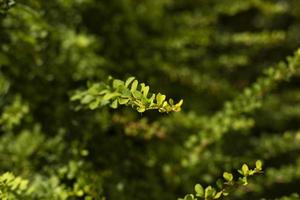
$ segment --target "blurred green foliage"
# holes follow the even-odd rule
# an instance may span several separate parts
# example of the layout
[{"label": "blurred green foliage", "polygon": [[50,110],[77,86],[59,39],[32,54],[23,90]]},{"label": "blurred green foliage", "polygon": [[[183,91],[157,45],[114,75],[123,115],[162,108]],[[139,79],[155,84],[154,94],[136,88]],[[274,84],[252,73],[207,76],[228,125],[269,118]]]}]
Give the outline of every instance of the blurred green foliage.
[{"label": "blurred green foliage", "polygon": [[[126,200],[174,200],[187,194],[186,199],[202,196],[202,189],[207,191],[207,198],[220,197],[233,200],[274,199],[290,200],[299,199],[300,169],[300,49],[300,0],[142,0],[111,0],[107,1],[91,0],[0,0],[0,199],[93,200],[113,199]],[[235,171],[244,163],[252,164],[258,159],[264,163],[262,175],[253,177],[245,188],[235,185],[229,196],[218,196],[213,186],[221,175],[228,183],[238,175]],[[155,95],[154,100],[148,94],[149,88]],[[86,105],[92,109],[77,109]],[[176,100],[171,102],[163,94]]]}]

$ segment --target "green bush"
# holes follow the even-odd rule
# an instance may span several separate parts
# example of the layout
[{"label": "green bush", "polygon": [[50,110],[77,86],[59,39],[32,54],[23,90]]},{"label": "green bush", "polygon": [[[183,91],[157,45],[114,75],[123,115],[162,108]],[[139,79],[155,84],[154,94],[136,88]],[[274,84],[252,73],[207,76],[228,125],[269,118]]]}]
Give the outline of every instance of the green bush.
[{"label": "green bush", "polygon": [[0,0],[0,199],[91,200],[122,200],[227,199],[234,200],[273,199],[290,200],[299,199],[300,167],[300,16],[300,4],[298,0],[142,0],[111,0],[107,1],[89,0]]}]

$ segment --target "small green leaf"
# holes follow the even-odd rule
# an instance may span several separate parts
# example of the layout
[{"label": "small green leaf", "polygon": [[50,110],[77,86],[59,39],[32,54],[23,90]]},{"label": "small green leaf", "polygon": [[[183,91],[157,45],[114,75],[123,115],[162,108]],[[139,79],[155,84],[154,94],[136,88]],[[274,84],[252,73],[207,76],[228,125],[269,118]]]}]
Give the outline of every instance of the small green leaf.
[{"label": "small green leaf", "polygon": [[124,82],[120,80],[116,79],[114,80],[113,81],[113,88],[118,89],[116,88],[120,88],[119,87],[124,85]]},{"label": "small green leaf", "polygon": [[255,174],[256,172],[257,171],[253,170],[250,169],[248,174],[250,175],[250,176]]},{"label": "small green leaf", "polygon": [[223,192],[221,191],[217,193],[216,194],[214,197],[214,199],[219,199],[221,196]]},{"label": "small green leaf", "polygon": [[127,88],[123,88],[120,92],[121,93],[121,97],[126,98],[128,98],[132,96],[132,92]]},{"label": "small green leaf", "polygon": [[89,104],[93,99],[94,101],[94,97],[91,95],[86,95],[81,99],[81,103],[84,104]]},{"label": "small green leaf", "polygon": [[118,98],[118,101],[120,105],[123,105],[128,103],[129,101],[129,99],[127,98]]},{"label": "small green leaf", "polygon": [[147,97],[150,87],[149,86],[145,86],[142,90],[144,98],[145,97]]},{"label": "small green leaf", "polygon": [[247,164],[243,164],[242,169],[243,175],[247,176],[249,172],[249,166],[248,168]]},{"label": "small green leaf", "polygon": [[172,107],[174,105],[174,101],[171,97],[169,100],[169,103]]},{"label": "small green leaf", "polygon": [[106,100],[101,100],[100,102],[100,106],[104,106],[109,104],[111,102]]},{"label": "small green leaf", "polygon": [[111,99],[115,98],[116,97],[120,96],[120,94],[118,93],[108,93],[103,96],[103,100],[108,101]]},{"label": "small green leaf", "polygon": [[145,112],[146,108],[145,110],[145,107],[137,107],[137,111],[141,113]]},{"label": "small green leaf", "polygon": [[141,99],[143,96],[141,92],[137,90],[136,90],[132,92],[133,97],[137,99]]},{"label": "small green leaf", "polygon": [[205,198],[208,198],[214,196],[215,192],[215,189],[210,186],[209,186],[205,188]]},{"label": "small green leaf", "polygon": [[125,87],[128,87],[130,84],[135,78],[136,77],[130,77],[126,80],[125,85]]},{"label": "small green leaf", "polygon": [[257,160],[256,163],[256,169],[258,170],[262,170],[262,161],[261,160]]},{"label": "small green leaf", "polygon": [[75,93],[75,94],[71,96],[71,101],[73,101],[78,100],[82,98],[84,94],[82,92],[79,92]]},{"label": "small green leaf", "polygon": [[228,196],[230,194],[227,192],[223,192],[224,197],[225,196]]},{"label": "small green leaf", "polygon": [[247,176],[245,176],[241,178],[240,179],[243,185],[247,185],[248,183],[248,181]]},{"label": "small green leaf", "polygon": [[185,196],[184,199],[185,200],[195,200],[194,196],[191,194],[189,194]]},{"label": "small green leaf", "polygon": [[183,99],[182,99],[175,105],[178,106],[180,107],[183,103]]},{"label": "small green leaf", "polygon": [[89,108],[92,110],[96,109],[99,105],[100,103],[100,99],[97,99],[95,100],[89,104]]},{"label": "small green leaf", "polygon": [[158,93],[156,97],[156,99],[158,106],[162,105],[164,101],[166,98],[166,96],[161,94],[162,93]]},{"label": "small green leaf", "polygon": [[118,101],[119,100],[115,99],[110,106],[111,108],[116,109],[118,106]]},{"label": "small green leaf", "polygon": [[225,172],[223,174],[223,178],[227,181],[229,182],[233,180],[233,175],[231,173]]},{"label": "small green leaf", "polygon": [[156,94],[152,94],[152,95],[148,100],[148,101],[150,104],[150,106],[153,106],[154,104],[154,100],[156,96],[154,95]]},{"label": "small green leaf", "polygon": [[170,107],[167,101],[164,101],[162,105],[163,108],[168,109],[168,107]]},{"label": "small green leaf", "polygon": [[136,80],[134,80],[131,86],[131,90],[132,92],[136,91],[138,85],[138,81]]},{"label": "small green leaf", "polygon": [[180,100],[175,106],[174,104],[173,111],[178,112],[181,110],[181,105],[183,104],[183,100]]},{"label": "small green leaf", "polygon": [[104,90],[106,88],[104,84],[98,83],[93,83],[95,84],[91,84],[87,91],[89,94],[93,95],[97,95],[99,92],[100,91]]},{"label": "small green leaf", "polygon": [[103,90],[98,93],[100,95],[104,95],[108,93],[110,93],[110,91],[106,89]]},{"label": "small green leaf", "polygon": [[204,195],[204,190],[201,184],[196,184],[194,188],[196,192],[196,196],[201,197],[205,196]]},{"label": "small green leaf", "polygon": [[77,191],[76,192],[76,196],[80,197],[84,195],[84,191],[83,190],[79,190]]}]

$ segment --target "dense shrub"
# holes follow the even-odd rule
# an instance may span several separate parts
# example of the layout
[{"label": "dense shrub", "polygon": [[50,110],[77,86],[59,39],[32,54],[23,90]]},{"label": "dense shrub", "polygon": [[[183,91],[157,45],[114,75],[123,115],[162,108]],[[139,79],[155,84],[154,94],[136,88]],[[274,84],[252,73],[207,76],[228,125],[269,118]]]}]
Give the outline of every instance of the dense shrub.
[{"label": "dense shrub", "polygon": [[[89,0],[0,0],[0,175],[0,199],[31,199],[60,200],[66,199],[170,200],[181,198],[186,200],[223,198],[232,200],[275,199],[290,200],[299,199],[300,187],[300,49],[300,2],[296,0],[158,0],[109,0],[105,1]],[[247,177],[256,174],[248,183]]]}]

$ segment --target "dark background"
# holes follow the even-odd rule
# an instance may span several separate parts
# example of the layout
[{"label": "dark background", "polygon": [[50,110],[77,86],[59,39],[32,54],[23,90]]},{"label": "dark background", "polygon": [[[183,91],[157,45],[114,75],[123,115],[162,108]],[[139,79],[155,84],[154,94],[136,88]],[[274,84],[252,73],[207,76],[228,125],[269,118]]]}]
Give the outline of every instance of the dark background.
[{"label": "dark background", "polygon": [[[250,181],[249,187],[239,189],[230,195],[230,199],[245,199],[276,198],[300,191],[300,71],[296,70],[289,81],[280,81],[262,95],[252,94],[236,105],[235,110],[251,107],[231,116],[214,117],[224,111],[224,103],[235,99],[264,75],[267,68],[277,68],[280,61],[286,61],[286,56],[292,56],[300,45],[300,0],[77,0],[16,0],[15,5],[7,10],[7,0],[1,0],[0,30],[0,173],[9,171],[30,181],[30,186],[34,191],[30,199],[98,199],[105,197],[112,200],[173,200],[192,192],[195,184],[214,184],[224,171],[234,171],[246,162],[252,167],[257,159],[264,161],[264,173]],[[184,99],[183,111],[173,114],[161,114],[151,110],[141,114],[130,108],[122,107],[116,110],[106,108],[76,111],[69,95],[77,89],[86,87],[87,82],[104,82],[109,75],[124,80],[131,75],[148,84],[152,92],[161,92],[176,100]],[[251,108],[253,102],[258,105]]]}]

